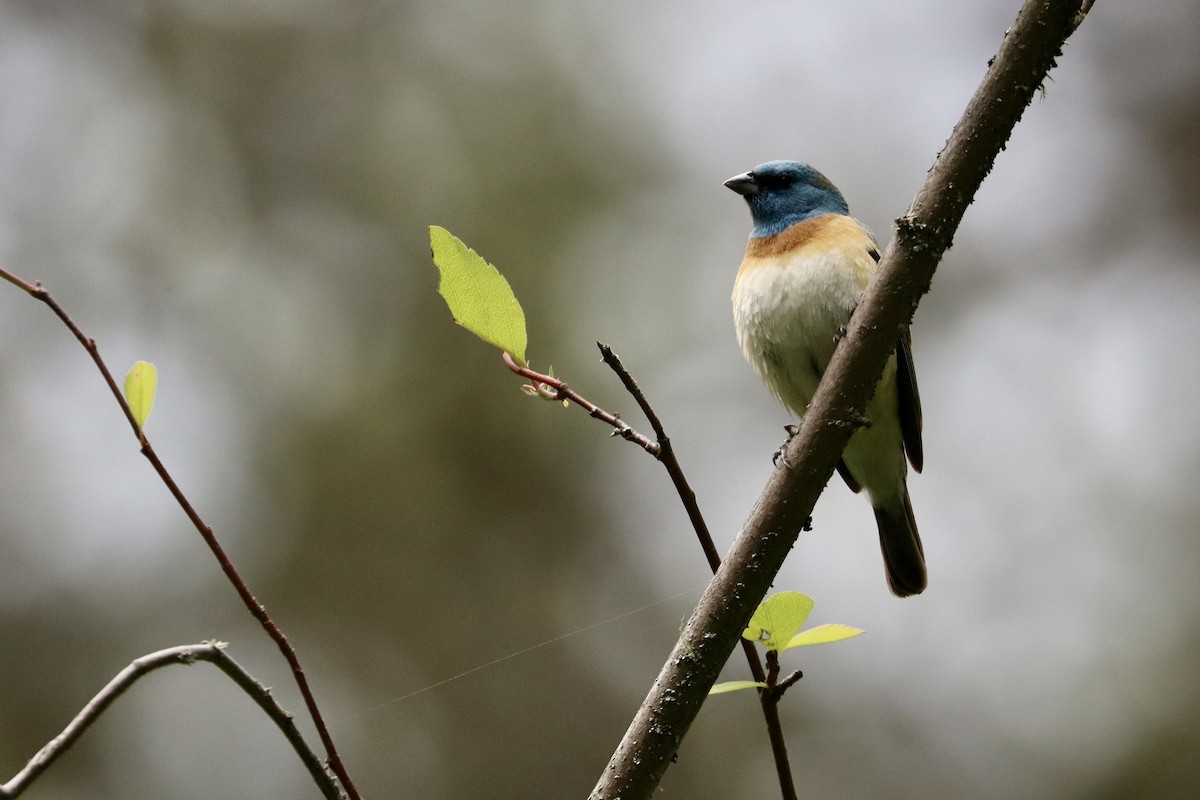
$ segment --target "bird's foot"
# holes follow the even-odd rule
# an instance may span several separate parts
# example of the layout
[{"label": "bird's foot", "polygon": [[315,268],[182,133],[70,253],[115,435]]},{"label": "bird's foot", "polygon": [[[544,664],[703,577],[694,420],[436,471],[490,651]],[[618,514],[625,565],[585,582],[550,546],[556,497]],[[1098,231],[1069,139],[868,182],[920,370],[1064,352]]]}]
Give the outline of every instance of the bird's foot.
[{"label": "bird's foot", "polygon": [[778,466],[781,460],[784,466],[790,469],[791,466],[786,457],[786,450],[789,443],[799,432],[799,428],[797,425],[789,424],[784,426],[787,433],[787,437],[783,443],[775,452],[773,456],[773,465]]}]

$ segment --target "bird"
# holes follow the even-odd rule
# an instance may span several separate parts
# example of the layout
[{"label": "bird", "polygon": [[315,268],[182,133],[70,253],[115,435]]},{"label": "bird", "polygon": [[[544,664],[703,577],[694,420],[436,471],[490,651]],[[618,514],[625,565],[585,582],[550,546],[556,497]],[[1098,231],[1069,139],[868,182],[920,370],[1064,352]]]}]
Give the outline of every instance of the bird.
[{"label": "bird", "polygon": [[[805,414],[841,336],[880,259],[879,247],[870,231],[850,214],[846,199],[830,180],[805,162],[771,161],[724,181],[725,186],[742,196],[750,207],[753,226],[734,284],[732,299],[735,330],[745,358],[782,405],[801,418]],[[874,510],[888,585],[894,595],[905,597],[921,593],[928,585],[925,559],[907,487],[908,463],[918,473],[923,465],[921,409],[911,351],[911,337],[907,329],[900,335],[866,410],[867,422],[852,435],[836,468],[853,493],[865,490]]]}]

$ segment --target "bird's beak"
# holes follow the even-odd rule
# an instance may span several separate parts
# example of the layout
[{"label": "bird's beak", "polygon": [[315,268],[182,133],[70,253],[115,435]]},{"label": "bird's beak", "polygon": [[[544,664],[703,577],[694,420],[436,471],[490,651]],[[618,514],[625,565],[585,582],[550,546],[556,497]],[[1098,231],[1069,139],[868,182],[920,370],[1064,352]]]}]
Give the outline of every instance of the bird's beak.
[{"label": "bird's beak", "polygon": [[741,195],[748,197],[759,193],[760,188],[751,171],[730,178],[724,182],[725,186]]}]

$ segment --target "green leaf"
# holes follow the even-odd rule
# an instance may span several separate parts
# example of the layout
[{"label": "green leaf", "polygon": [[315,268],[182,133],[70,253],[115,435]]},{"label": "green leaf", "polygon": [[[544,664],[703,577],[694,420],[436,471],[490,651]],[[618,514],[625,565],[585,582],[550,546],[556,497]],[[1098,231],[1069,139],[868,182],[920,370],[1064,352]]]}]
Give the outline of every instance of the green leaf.
[{"label": "green leaf", "polygon": [[782,652],[795,647],[830,643],[855,637],[866,631],[841,624],[824,624],[797,634],[779,651]]},{"label": "green leaf", "polygon": [[429,226],[433,259],[440,272],[439,292],[449,307],[456,322],[486,341],[506,352],[521,366],[526,366],[525,354],[527,343],[526,323],[523,311],[506,279],[495,268],[448,231],[438,226]]},{"label": "green leaf", "polygon": [[763,682],[759,682],[742,680],[719,683],[713,686],[708,695],[713,695],[731,692],[745,689],[762,688],[766,688],[767,684]]},{"label": "green leaf", "polygon": [[157,380],[156,367],[147,361],[137,361],[130,369],[125,377],[124,392],[128,404],[139,429],[143,427],[152,409],[155,397]]},{"label": "green leaf", "polygon": [[814,605],[812,598],[797,592],[780,592],[762,602],[756,610],[750,621],[749,627],[743,632],[743,638],[763,642],[767,649],[779,651],[784,643],[789,642],[804,624]]}]

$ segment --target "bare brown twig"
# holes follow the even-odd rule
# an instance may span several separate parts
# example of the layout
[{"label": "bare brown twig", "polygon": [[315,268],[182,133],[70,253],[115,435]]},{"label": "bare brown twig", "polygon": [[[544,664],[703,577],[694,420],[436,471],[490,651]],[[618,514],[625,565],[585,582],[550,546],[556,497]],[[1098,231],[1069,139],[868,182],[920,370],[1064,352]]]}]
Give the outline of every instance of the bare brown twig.
[{"label": "bare brown twig", "polygon": [[141,452],[151,464],[217,560],[221,568],[246,607],[276,644],[289,666],[325,750],[329,765],[351,800],[359,800],[359,796],[342,762],[319,709],[295,650],[259,600],[255,597],[230,560],[210,527],[206,524],[175,482],[153,449],[144,432],[139,427],[125,398],[100,354],[95,340],[86,336],[78,326],[40,282],[29,282],[0,267],[0,277],[47,305],[71,332],[89,354],[130,424],[139,442]]},{"label": "bare brown twig", "polygon": [[[550,400],[563,400],[574,403],[614,428],[614,434],[640,446],[663,464],[686,511],[711,570],[716,573],[722,563],[694,493],[688,482],[661,421],[638,384],[608,344],[597,342],[603,361],[614,371],[651,424],[657,440],[652,440],[634,430],[616,414],[603,410],[571,388],[562,380],[518,365],[506,351],[502,356],[510,370],[528,379],[527,391]],[[796,794],[780,720],[776,706],[777,698],[760,689],[759,696],[784,800],[796,800]],[[767,679],[754,642],[742,639],[741,644],[754,681],[762,683]]]},{"label": "bare brown twig", "polygon": [[592,417],[600,420],[613,428],[613,436],[618,436],[637,445],[658,459],[660,452],[660,447],[658,443],[635,430],[616,415],[601,408],[570,388],[567,383],[553,376],[536,372],[530,368],[518,365],[508,353],[504,351],[503,360],[510,370],[532,382],[526,388],[550,400],[561,400],[574,403],[589,413]]},{"label": "bare brown twig", "polygon": [[225,652],[225,645],[213,642],[174,647],[145,655],[135,660],[113,678],[71,721],[62,732],[38,751],[12,779],[0,787],[0,798],[17,798],[67,750],[77,741],[111,704],[143,676],[162,667],[178,664],[188,665],[200,661],[213,663],[249,695],[277,725],[328,800],[341,800],[346,797],[334,776],[326,770],[321,760],[309,746],[296,726],[291,714],[281,707],[266,688]]},{"label": "bare brown twig", "polygon": [[[625,368],[619,357],[608,345],[597,342],[603,361],[613,369],[646,416],[655,432],[660,448],[658,457],[667,471],[690,520],[713,573],[717,572],[722,564],[714,542],[700,510],[696,496],[685,476],[662,423],[634,378]],[[767,729],[783,800],[796,800],[797,796],[781,722],[777,708],[778,696],[760,688],[758,694]],[[754,642],[739,637],[740,644],[755,682],[762,683],[768,680]]]}]

